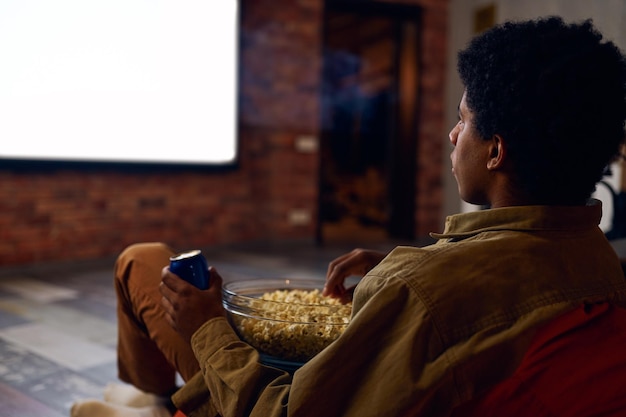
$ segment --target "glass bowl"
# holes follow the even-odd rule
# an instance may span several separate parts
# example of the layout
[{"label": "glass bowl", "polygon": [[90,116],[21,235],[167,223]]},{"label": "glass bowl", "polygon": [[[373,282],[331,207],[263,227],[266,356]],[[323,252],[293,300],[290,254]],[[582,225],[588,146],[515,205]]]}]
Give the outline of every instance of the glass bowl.
[{"label": "glass bowl", "polygon": [[350,318],[351,304],[343,305],[337,300],[320,295],[325,281],[298,279],[254,279],[226,283],[223,287],[223,303],[231,323],[241,339],[259,351],[262,363],[284,369],[291,372],[313,357],[336,339],[345,330]]}]

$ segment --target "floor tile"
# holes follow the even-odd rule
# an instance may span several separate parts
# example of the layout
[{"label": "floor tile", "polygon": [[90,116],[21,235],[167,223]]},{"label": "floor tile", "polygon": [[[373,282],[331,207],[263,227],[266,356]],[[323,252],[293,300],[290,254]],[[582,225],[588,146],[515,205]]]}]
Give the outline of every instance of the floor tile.
[{"label": "floor tile", "polygon": [[0,381],[5,383],[14,387],[21,387],[33,383],[42,378],[55,373],[62,369],[62,366],[49,360],[36,355],[27,348],[2,339],[0,339]]},{"label": "floor tile", "polygon": [[[54,305],[65,309],[71,314],[82,313],[88,317],[96,318],[112,324],[117,324],[117,308],[115,304],[96,295],[90,294],[75,299],[56,302]],[[111,326],[107,326],[107,328],[111,328]]]},{"label": "floor tile", "polygon": [[19,391],[0,383],[0,415],[4,417],[67,417],[69,413],[62,413],[54,410],[27,395],[24,394]]},{"label": "floor tile", "polygon": [[53,409],[63,413],[67,417],[72,404],[76,401],[90,398],[103,399],[104,384],[78,374],[66,369],[62,369],[54,375],[50,375],[39,380],[34,384],[22,388],[22,392],[26,393],[33,398]]},{"label": "floor tile", "polygon": [[82,376],[85,378],[98,383],[103,387],[110,383],[115,382],[121,382],[118,377],[117,370],[117,361],[116,359],[113,361],[105,363],[95,366],[86,368],[76,372],[77,374]]},{"label": "floor tile", "polygon": [[44,303],[68,299],[76,298],[78,294],[77,291],[26,277],[7,278],[0,280],[0,288],[5,291],[16,294],[25,299],[28,299]]},{"label": "floor tile", "polygon": [[116,357],[116,350],[59,331],[48,326],[37,323],[30,323],[11,327],[0,330],[0,337],[11,343],[24,347],[32,352],[67,368],[76,371],[114,361]]},{"label": "floor tile", "polygon": [[[101,398],[103,389],[105,385],[100,382],[73,372],[55,362],[42,357],[21,346],[0,339],[0,398],[4,394],[17,391],[22,401],[12,404],[14,409],[22,409],[26,415],[35,415],[43,417],[58,415],[50,410],[55,410],[67,417],[71,405],[75,400],[85,398]],[[1,409],[0,415],[5,417],[5,410]],[[6,402],[0,401],[3,406]]]},{"label": "floor tile", "polygon": [[[26,320],[30,323],[37,323],[67,334],[67,335],[97,343],[110,344],[116,342],[117,334],[116,321],[112,321],[110,317],[104,319],[96,315],[87,313],[81,309],[74,309],[72,305],[66,306],[65,302],[49,304],[42,304],[31,300],[17,299],[11,300],[0,300],[0,311],[11,311],[13,315],[18,315]],[[70,300],[71,303],[76,300]]]},{"label": "floor tile", "polygon": [[23,315],[26,311],[22,307],[16,306],[14,300],[0,297],[0,329],[17,325],[28,323],[30,321]]}]

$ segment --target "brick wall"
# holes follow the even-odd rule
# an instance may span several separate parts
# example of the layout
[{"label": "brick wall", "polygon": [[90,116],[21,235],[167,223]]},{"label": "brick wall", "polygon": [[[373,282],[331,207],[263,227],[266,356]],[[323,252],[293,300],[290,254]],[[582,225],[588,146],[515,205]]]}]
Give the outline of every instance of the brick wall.
[{"label": "brick wall", "polygon": [[[255,240],[314,239],[316,224],[318,167],[319,163],[317,152],[299,152],[295,145],[299,136],[317,135],[319,120],[319,77],[321,70],[321,25],[323,4],[321,0],[281,0],[279,7],[276,0],[244,0],[241,32],[240,139],[240,161],[236,169],[222,171],[90,169],[59,168],[42,170],[0,169],[0,265],[12,265],[35,262],[113,257],[129,244],[141,241],[163,241],[181,249]],[[440,229],[442,198],[441,170],[443,119],[443,85],[446,36],[447,0],[404,1],[424,5],[422,94],[421,122],[418,152],[417,235]],[[289,220],[295,208],[311,215],[311,220],[295,224]]]},{"label": "brick wall", "polygon": [[444,124],[445,118],[445,101],[444,103],[447,44],[447,7],[448,1],[430,0],[418,1],[423,7],[421,48],[423,56],[421,61],[422,69],[420,80],[420,96],[419,133],[417,155],[418,161],[417,165],[416,196],[416,236],[426,236],[429,232],[442,230],[442,212],[444,191],[443,174],[443,159],[448,157],[447,153],[443,154],[447,140],[447,130]]}]

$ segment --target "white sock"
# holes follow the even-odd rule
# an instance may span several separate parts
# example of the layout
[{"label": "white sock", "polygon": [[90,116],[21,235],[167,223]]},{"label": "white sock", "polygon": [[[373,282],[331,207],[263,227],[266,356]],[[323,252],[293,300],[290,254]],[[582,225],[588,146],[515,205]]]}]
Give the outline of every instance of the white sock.
[{"label": "white sock", "polygon": [[142,391],[130,384],[125,384],[109,383],[104,390],[104,401],[114,404],[132,407],[141,407],[153,405],[163,405],[168,399],[156,395]]},{"label": "white sock", "polygon": [[70,417],[172,417],[172,415],[163,405],[154,405],[136,408],[113,404],[104,402],[100,400],[82,400],[74,403],[71,408]]}]

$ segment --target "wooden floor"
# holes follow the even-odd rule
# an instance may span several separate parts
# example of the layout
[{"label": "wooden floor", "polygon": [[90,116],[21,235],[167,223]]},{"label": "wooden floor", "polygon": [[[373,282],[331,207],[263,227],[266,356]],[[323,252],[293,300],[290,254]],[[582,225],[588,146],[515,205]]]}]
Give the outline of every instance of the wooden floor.
[{"label": "wooden floor", "polygon": [[[118,382],[116,367],[116,309],[112,274],[114,259],[82,262],[0,269],[0,417],[53,417],[68,416],[71,404],[77,399],[102,398],[103,388],[110,382]],[[329,260],[353,248],[349,245],[321,248],[313,245],[296,243],[285,245],[255,245],[203,250],[210,263],[216,267],[225,280],[265,277],[317,278],[323,281]],[[380,249],[390,249],[394,244],[385,243],[376,245]]]}]

